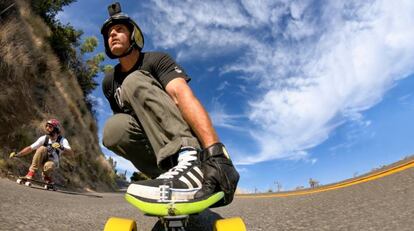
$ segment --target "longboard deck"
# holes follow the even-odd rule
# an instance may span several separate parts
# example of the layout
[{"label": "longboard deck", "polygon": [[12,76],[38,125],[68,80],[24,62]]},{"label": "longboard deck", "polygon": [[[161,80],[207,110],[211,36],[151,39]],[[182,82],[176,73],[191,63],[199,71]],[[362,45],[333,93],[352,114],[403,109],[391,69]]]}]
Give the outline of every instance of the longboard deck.
[{"label": "longboard deck", "polygon": [[56,186],[62,187],[66,187],[64,185],[56,184],[57,183],[50,184],[52,183],[47,183],[41,180],[31,179],[29,179],[25,177],[18,177],[17,181],[16,182],[20,184],[24,184],[28,186],[31,186],[26,184],[28,182],[36,184],[41,186],[45,188],[46,189],[53,189],[55,191],[57,190]]},{"label": "longboard deck", "polygon": [[224,196],[224,192],[218,192],[205,199],[186,202],[172,202],[164,203],[150,202],[144,201],[127,193],[125,194],[125,198],[128,202],[136,207],[143,213],[150,216],[156,216],[160,217],[167,216],[172,216],[187,215],[196,214],[200,213],[222,199]]},{"label": "longboard deck", "polygon": [[[187,202],[170,202],[166,203],[156,202],[148,202],[140,199],[127,193],[125,195],[125,199],[131,204],[138,208],[145,215],[158,217],[159,221],[166,231],[176,230],[185,231],[191,215],[199,214],[225,197],[223,192],[218,192],[205,199]],[[220,219],[215,222],[214,226],[214,230],[221,231],[226,231],[230,230],[235,231],[247,231],[243,221],[239,216],[227,219]],[[104,231],[133,230],[137,230],[137,223],[133,220],[114,217],[110,217],[105,225]]]}]

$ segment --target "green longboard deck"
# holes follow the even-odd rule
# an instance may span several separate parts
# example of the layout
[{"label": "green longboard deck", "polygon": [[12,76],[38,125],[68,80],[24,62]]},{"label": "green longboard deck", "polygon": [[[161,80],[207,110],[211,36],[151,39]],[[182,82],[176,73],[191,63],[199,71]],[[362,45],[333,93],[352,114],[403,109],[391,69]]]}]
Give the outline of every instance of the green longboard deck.
[{"label": "green longboard deck", "polygon": [[224,196],[224,192],[217,192],[206,199],[192,202],[160,203],[149,202],[143,201],[129,194],[125,194],[125,199],[144,213],[144,214],[156,216],[168,216],[185,215],[196,214],[201,212],[208,208],[212,205],[221,200]]}]

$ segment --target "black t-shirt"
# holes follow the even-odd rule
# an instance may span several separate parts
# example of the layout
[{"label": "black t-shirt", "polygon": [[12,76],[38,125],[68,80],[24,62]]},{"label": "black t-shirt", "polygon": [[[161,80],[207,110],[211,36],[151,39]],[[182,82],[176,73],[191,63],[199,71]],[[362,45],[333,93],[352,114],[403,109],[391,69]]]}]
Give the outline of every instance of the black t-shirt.
[{"label": "black t-shirt", "polygon": [[132,69],[127,72],[121,72],[120,68],[121,68],[120,64],[116,65],[113,72],[107,74],[103,80],[102,85],[103,92],[110,104],[111,108],[114,113],[120,113],[124,112],[119,106],[115,98],[116,89],[120,87],[127,76],[133,72],[137,70],[141,70],[149,72],[155,79],[159,81],[165,90],[166,85],[172,80],[179,77],[184,78],[187,82],[191,79],[179,65],[167,54],[159,52],[144,52],[139,54],[140,55],[138,60]]}]

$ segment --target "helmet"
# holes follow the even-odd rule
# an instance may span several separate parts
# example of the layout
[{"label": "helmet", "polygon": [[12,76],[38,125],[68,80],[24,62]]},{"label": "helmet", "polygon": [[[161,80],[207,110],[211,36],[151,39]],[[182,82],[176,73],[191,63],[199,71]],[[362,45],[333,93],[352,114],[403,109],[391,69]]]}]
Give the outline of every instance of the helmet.
[{"label": "helmet", "polygon": [[53,132],[60,133],[60,122],[56,119],[51,119],[47,121],[46,124],[51,125],[53,128]]},{"label": "helmet", "polygon": [[[101,34],[103,35],[105,47],[105,51],[108,57],[112,59],[117,58],[123,57],[127,55],[131,52],[134,47],[140,51],[141,51],[144,45],[144,38],[142,32],[137,23],[136,23],[126,14],[121,12],[120,4],[117,2],[108,6],[108,11],[110,16],[104,23],[101,29]],[[126,25],[131,33],[131,37],[130,38],[131,44],[128,50],[121,55],[114,55],[111,51],[109,47],[108,40],[108,32],[109,28],[116,24],[122,24]]]}]

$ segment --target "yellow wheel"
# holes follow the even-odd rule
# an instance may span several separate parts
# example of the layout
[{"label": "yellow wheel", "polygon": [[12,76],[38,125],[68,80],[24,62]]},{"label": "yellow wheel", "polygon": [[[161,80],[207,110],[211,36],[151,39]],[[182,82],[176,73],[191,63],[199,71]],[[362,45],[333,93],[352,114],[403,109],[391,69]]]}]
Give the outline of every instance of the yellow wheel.
[{"label": "yellow wheel", "polygon": [[136,221],[132,220],[120,218],[112,217],[110,218],[109,218],[105,225],[104,230],[105,231],[137,231]]},{"label": "yellow wheel", "polygon": [[245,225],[243,221],[240,217],[236,217],[232,218],[217,220],[214,225],[214,231],[246,231],[246,229]]}]

